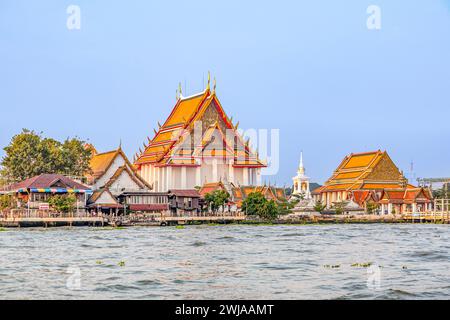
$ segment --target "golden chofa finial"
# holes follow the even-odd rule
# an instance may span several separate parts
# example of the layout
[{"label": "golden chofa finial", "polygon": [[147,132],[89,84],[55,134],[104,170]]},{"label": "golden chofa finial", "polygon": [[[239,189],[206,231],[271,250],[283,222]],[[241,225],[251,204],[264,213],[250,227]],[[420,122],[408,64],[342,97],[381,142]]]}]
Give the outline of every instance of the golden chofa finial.
[{"label": "golden chofa finial", "polygon": [[178,87],[180,98],[182,97],[182,92],[183,94],[182,90],[182,86],[180,81],[179,83],[179,87]]},{"label": "golden chofa finial", "polygon": [[206,89],[207,91],[210,90],[210,84],[211,76],[210,78],[210,73],[208,70],[208,74],[207,87]]},{"label": "golden chofa finial", "polygon": [[214,76],[213,85],[213,92],[217,91],[216,90],[216,79]]}]

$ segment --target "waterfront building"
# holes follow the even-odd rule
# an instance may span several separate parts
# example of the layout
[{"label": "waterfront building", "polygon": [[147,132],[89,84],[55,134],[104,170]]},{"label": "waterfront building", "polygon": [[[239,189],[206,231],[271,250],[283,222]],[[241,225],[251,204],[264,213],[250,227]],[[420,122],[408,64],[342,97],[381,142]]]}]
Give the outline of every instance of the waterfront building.
[{"label": "waterfront building", "polygon": [[381,195],[379,203],[381,207],[381,212],[385,214],[397,214],[407,212],[423,212],[431,209],[432,201],[432,196],[430,190],[422,187],[417,188],[399,189],[385,189]]},{"label": "waterfront building", "polygon": [[252,193],[260,193],[268,200],[272,200],[278,203],[286,202],[287,200],[285,189],[271,186],[241,186],[233,187],[231,192],[232,200],[236,205],[239,210],[242,206],[242,202]]},{"label": "waterfront building", "polygon": [[90,162],[91,171],[86,176],[88,182],[94,192],[88,201],[88,207],[94,210],[112,213],[124,209],[124,207],[119,198],[123,193],[129,194],[135,192],[139,193],[148,192],[153,188],[141,177],[132,163],[130,162],[120,146],[119,148],[110,152],[100,153],[94,152]]},{"label": "waterfront building", "polygon": [[293,190],[292,194],[297,195],[304,199],[304,200],[308,200],[312,198],[311,196],[310,185],[310,178],[306,176],[305,172],[305,168],[303,162],[303,152],[301,152],[300,159],[300,163],[298,169],[297,174],[293,179]]},{"label": "waterfront building", "polygon": [[194,189],[190,190],[183,189],[185,190],[170,190],[168,193],[169,205],[169,209],[171,213],[178,215],[194,215],[198,214],[201,210],[200,201],[200,195],[198,191]]},{"label": "waterfront building", "polygon": [[90,193],[90,188],[66,176],[58,174],[42,174],[12,185],[1,187],[0,192],[2,194],[10,194],[14,195],[17,208],[22,209],[45,211],[50,211],[49,200],[52,196],[59,195],[71,195],[75,196],[76,200],[75,206],[78,211],[85,209],[87,198]]},{"label": "waterfront building", "polygon": [[[391,159],[386,151],[383,152],[379,150],[372,152],[350,154],[344,158],[338,167],[324,185],[313,192],[314,201],[321,201],[330,209],[336,204],[344,201],[351,200],[360,206],[366,208],[368,204],[372,202],[380,207],[381,213],[392,213],[391,207],[399,200],[394,200],[391,196],[391,189],[401,193],[409,199],[399,207],[397,213],[401,213],[411,210],[416,210],[420,208],[424,210],[430,209],[432,197],[430,193],[423,189],[419,190],[415,186],[411,185]],[[413,193],[417,197],[412,197]]]},{"label": "waterfront building", "polygon": [[177,94],[176,103],[170,115],[162,125],[158,123],[158,127],[152,139],[148,138],[148,142],[144,143],[144,150],[137,154],[135,165],[141,176],[153,187],[155,192],[166,192],[171,189],[194,189],[208,183],[222,181],[236,185],[261,185],[261,168],[266,166],[259,158],[257,153],[252,150],[248,141],[244,141],[243,137],[237,132],[238,126],[226,114],[216,94],[215,85],[211,91],[209,81],[207,87],[203,92],[187,97],[182,96],[181,88]]}]

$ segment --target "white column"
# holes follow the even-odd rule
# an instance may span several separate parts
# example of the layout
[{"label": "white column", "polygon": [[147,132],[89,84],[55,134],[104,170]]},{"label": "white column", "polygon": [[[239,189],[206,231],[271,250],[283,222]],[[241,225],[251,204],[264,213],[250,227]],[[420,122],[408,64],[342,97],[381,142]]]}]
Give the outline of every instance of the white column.
[{"label": "white column", "polygon": [[187,189],[186,182],[186,168],[187,167],[183,166],[181,168],[181,188],[183,189]]},{"label": "white column", "polygon": [[243,183],[246,187],[249,184],[248,169],[246,166],[244,169],[243,167]]},{"label": "white column", "polygon": [[203,185],[201,181],[201,166],[197,166],[199,167],[196,167],[196,186],[201,186]]},{"label": "white column", "polygon": [[235,183],[234,178],[234,169],[232,161],[230,161],[229,164],[229,169],[228,167],[229,171],[228,175],[229,177],[229,182],[234,184]]},{"label": "white column", "polygon": [[173,188],[172,183],[172,167],[167,167],[167,190],[169,190]]},{"label": "white column", "polygon": [[262,181],[261,170],[262,169],[258,168],[256,173],[256,183],[259,187],[262,183]]}]

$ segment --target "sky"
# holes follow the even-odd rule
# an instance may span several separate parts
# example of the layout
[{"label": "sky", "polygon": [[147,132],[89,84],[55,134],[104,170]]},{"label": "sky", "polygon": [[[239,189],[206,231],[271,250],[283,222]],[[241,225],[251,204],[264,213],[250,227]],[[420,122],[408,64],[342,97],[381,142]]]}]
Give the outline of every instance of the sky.
[{"label": "sky", "polygon": [[[450,0],[381,0],[237,1],[140,1],[44,0],[38,1],[0,0],[0,148],[6,147],[12,136],[25,127],[58,139],[77,136],[94,144],[100,152],[116,148],[121,142],[130,159],[158,124],[166,119],[175,103],[175,91],[181,81],[185,96],[202,91],[208,70],[217,80],[217,94],[226,112],[245,129],[280,129],[280,168],[278,174],[263,179],[272,183],[290,185],[296,172],[302,149],[307,173],[312,181],[324,183],[346,154],[380,149],[387,150],[398,167],[408,173],[412,161],[416,177],[450,177]],[[374,30],[367,28],[367,9],[371,4],[380,7],[381,29]],[[76,4],[80,9],[80,29],[67,29],[67,7]]]}]

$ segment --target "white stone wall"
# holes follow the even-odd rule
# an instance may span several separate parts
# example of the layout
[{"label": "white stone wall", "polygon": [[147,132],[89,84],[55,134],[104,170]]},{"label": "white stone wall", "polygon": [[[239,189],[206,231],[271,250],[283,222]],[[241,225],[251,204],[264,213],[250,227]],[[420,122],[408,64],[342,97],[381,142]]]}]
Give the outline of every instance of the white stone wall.
[{"label": "white stone wall", "polygon": [[118,155],[114,160],[112,164],[102,177],[99,178],[92,187],[94,189],[92,190],[97,190],[103,187],[111,178],[115,173],[119,167],[125,165],[125,159],[120,155]]}]

